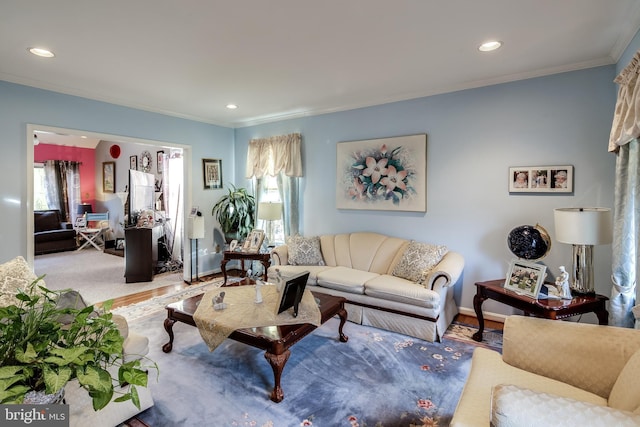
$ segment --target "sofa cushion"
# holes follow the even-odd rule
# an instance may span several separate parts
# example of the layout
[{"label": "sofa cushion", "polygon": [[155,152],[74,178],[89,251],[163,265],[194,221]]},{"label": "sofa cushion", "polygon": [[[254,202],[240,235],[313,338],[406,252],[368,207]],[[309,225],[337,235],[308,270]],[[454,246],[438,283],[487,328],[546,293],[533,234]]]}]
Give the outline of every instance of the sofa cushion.
[{"label": "sofa cushion", "polygon": [[38,211],[34,213],[34,231],[39,232],[52,230],[56,230],[61,228],[61,223],[59,211],[55,210],[49,210],[47,211]]},{"label": "sofa cushion", "polygon": [[619,410],[605,406],[591,404],[573,399],[561,397],[543,392],[537,392],[512,385],[499,385],[494,388],[492,393],[491,426],[496,427],[518,427],[532,425],[539,427],[574,426],[640,426],[640,415],[635,415],[630,412]]},{"label": "sofa cushion", "polygon": [[640,374],[640,350],[637,350],[630,358],[620,373],[610,393],[608,402],[609,406],[619,409],[629,411],[637,411],[640,407],[640,383],[637,378]]},{"label": "sofa cushion", "polygon": [[392,275],[406,279],[423,285],[429,273],[442,259],[448,250],[445,246],[439,245],[428,244],[411,241],[407,246],[400,261],[396,265],[392,271]]},{"label": "sofa cushion", "polygon": [[276,284],[278,276],[278,271],[280,272],[280,276],[285,280],[301,273],[308,270],[310,274],[307,283],[310,284],[317,284],[317,275],[321,272],[334,267],[326,266],[305,266],[283,265],[269,266],[268,273],[268,280]]},{"label": "sofa cushion", "polygon": [[440,303],[440,298],[439,294],[435,292],[417,284],[395,276],[387,275],[381,275],[366,282],[364,291],[365,295],[386,300],[394,301],[417,306],[429,308],[438,308]]},{"label": "sofa cushion", "polygon": [[[21,255],[11,260],[0,265],[0,307],[16,304],[19,302],[15,297],[19,291],[24,291],[28,290],[29,286],[37,277],[26,261]],[[44,280],[41,280],[37,285],[45,286]]]},{"label": "sofa cushion", "polygon": [[287,239],[288,253],[288,263],[291,265],[324,265],[322,254],[320,248],[320,241],[319,237],[305,237],[297,235]]},{"label": "sofa cushion", "polygon": [[334,267],[318,273],[318,285],[332,289],[339,290],[351,293],[363,294],[365,283],[379,275],[377,274],[353,269],[345,267]]}]

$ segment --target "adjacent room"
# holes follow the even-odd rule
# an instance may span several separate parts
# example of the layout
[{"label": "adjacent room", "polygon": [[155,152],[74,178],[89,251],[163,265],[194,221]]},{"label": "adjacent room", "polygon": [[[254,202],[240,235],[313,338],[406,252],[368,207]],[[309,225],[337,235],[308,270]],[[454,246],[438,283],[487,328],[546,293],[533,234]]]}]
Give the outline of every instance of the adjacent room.
[{"label": "adjacent room", "polygon": [[640,364],[640,305],[638,301],[640,170],[640,112],[635,112],[640,64],[640,4],[635,0],[506,1],[502,0],[433,2],[368,0],[304,2],[290,0],[248,1],[126,2],[118,0],[105,3],[29,1],[0,6],[0,169],[4,178],[0,182],[0,370],[5,380],[0,386],[0,420],[13,415],[13,405],[45,404],[60,426],[153,427],[181,425],[340,426],[560,426],[640,425],[640,391],[635,381]]}]

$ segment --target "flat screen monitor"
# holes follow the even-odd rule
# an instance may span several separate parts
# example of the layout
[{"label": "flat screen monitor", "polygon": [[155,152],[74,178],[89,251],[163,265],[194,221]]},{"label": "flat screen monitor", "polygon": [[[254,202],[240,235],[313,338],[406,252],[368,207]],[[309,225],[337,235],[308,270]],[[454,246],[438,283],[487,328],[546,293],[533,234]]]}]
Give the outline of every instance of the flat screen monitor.
[{"label": "flat screen monitor", "polygon": [[279,314],[293,307],[293,316],[297,318],[299,304],[303,296],[304,292],[310,272],[306,271],[287,279],[287,280],[281,290],[280,295],[278,309],[277,313]]}]

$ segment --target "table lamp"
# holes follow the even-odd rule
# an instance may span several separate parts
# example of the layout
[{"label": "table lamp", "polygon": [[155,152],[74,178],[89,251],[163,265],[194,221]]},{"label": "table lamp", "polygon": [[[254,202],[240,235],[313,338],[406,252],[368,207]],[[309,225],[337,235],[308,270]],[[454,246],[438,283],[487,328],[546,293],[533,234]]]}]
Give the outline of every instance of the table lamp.
[{"label": "table lamp", "polygon": [[571,288],[576,294],[595,294],[595,288],[593,276],[593,245],[608,244],[612,242],[612,223],[611,210],[606,208],[556,208],[554,213],[556,241],[573,245],[572,272],[570,280]]},{"label": "table lamp", "polygon": [[267,221],[267,246],[273,243],[273,237],[272,222],[281,218],[282,214],[282,203],[278,202],[261,202],[258,206],[258,219],[262,220]]},{"label": "table lamp", "polygon": [[92,205],[87,203],[80,203],[82,204],[78,204],[77,208],[76,213],[78,216],[82,216],[87,213],[92,213]]}]

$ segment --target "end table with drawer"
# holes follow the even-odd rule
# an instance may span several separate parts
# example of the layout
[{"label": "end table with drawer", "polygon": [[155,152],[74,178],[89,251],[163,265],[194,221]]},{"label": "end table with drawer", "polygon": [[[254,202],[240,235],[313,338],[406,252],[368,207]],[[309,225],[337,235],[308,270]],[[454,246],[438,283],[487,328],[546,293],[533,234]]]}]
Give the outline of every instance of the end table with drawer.
[{"label": "end table with drawer", "polygon": [[600,325],[608,325],[608,313],[606,309],[607,297],[602,295],[574,295],[571,300],[549,299],[538,299],[519,294],[504,287],[505,279],[475,282],[477,290],[473,300],[474,309],[479,323],[479,330],[472,336],[475,341],[481,342],[484,329],[484,320],[482,310],[482,304],[487,299],[494,300],[523,311],[526,316],[533,316],[556,320],[591,312],[595,313]]}]

